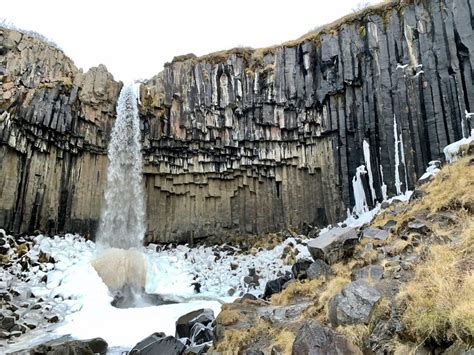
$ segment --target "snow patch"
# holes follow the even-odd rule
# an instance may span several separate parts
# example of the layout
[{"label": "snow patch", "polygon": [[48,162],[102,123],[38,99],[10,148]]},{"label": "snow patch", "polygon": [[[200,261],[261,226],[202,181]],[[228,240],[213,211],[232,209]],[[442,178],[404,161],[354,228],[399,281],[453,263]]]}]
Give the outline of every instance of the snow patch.
[{"label": "snow patch", "polygon": [[472,129],[471,132],[470,136],[466,138],[464,138],[446,146],[443,150],[446,160],[450,163],[457,160],[459,155],[459,151],[461,146],[466,144],[470,144],[474,139],[474,129]]}]

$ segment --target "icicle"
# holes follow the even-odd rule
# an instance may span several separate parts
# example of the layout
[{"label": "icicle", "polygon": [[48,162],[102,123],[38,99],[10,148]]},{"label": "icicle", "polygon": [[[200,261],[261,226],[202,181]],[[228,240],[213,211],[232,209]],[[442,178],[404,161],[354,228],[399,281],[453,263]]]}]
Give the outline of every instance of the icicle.
[{"label": "icicle", "polygon": [[357,168],[356,173],[352,181],[354,197],[355,201],[355,205],[353,209],[353,214],[360,215],[368,211],[367,200],[366,202],[366,197],[362,181],[361,176],[367,173],[364,165],[362,165]]},{"label": "icicle", "polygon": [[466,137],[467,134],[466,131],[465,121],[467,122],[470,118],[474,116],[474,113],[471,113],[466,110],[465,111],[465,119],[466,120],[461,119],[462,137],[462,138]]},{"label": "icicle", "polygon": [[373,180],[373,176],[372,172],[370,154],[370,147],[369,143],[365,140],[363,142],[363,147],[364,159],[367,170],[369,180],[369,184],[372,197],[372,202],[375,202],[376,198]]},{"label": "icicle", "polygon": [[383,168],[381,164],[379,167],[380,168],[381,180],[381,190],[383,199],[385,202],[388,198],[387,193],[387,186],[384,182]]},{"label": "icicle", "polygon": [[400,146],[400,150],[402,162],[404,170],[405,180],[405,192],[409,191],[408,190],[408,182],[407,171],[407,167],[405,157],[404,147],[402,133],[400,133],[399,138]]},{"label": "icicle", "polygon": [[399,172],[400,159],[399,158],[399,144],[397,126],[396,116],[394,114],[394,125],[393,123],[394,131],[394,137],[395,143],[394,141],[395,147],[395,184],[397,195],[401,195],[401,184]]}]

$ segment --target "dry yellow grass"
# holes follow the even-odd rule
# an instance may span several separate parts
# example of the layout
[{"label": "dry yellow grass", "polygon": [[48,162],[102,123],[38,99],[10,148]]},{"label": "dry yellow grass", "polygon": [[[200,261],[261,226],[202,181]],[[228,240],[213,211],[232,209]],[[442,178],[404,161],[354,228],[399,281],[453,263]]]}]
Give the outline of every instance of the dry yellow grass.
[{"label": "dry yellow grass", "polygon": [[292,353],[292,348],[295,338],[296,337],[294,333],[286,329],[283,329],[279,331],[273,336],[274,340],[274,344],[271,345],[269,351],[274,346],[278,348],[280,354],[287,355],[291,355]]},{"label": "dry yellow grass", "polygon": [[454,210],[458,211],[463,209],[470,213],[474,213],[474,167],[470,165],[471,156],[467,156],[460,159],[455,163],[444,166],[431,183],[423,186],[422,190],[428,194],[417,201],[395,216],[390,214],[392,209],[382,212],[377,216],[372,224],[375,226],[383,226],[388,220],[392,219],[397,221],[397,227],[393,234],[397,234],[408,222],[420,214],[427,214],[428,217],[432,217],[436,212],[443,211]]},{"label": "dry yellow grass", "polygon": [[287,329],[281,328],[275,328],[269,323],[263,320],[259,319],[255,324],[248,328],[234,329],[227,329],[222,340],[209,350],[209,352],[220,352],[224,354],[237,354],[263,336],[269,340],[268,345],[268,353],[270,353],[272,347],[277,346],[281,354],[290,354],[295,337],[294,333]]},{"label": "dry yellow grass", "polygon": [[369,327],[363,324],[354,324],[356,325],[338,326],[336,329],[336,331],[342,334],[351,342],[355,345],[362,349],[363,347],[363,343],[364,339],[368,337],[369,333]]},{"label": "dry yellow grass", "polygon": [[292,303],[296,297],[301,297],[314,298],[318,293],[318,288],[325,282],[321,279],[316,279],[309,281],[297,281],[291,284],[285,289],[281,292],[272,296],[271,300],[272,304],[277,305],[287,305]]},{"label": "dry yellow grass", "polygon": [[432,247],[430,256],[426,262],[417,266],[414,279],[403,287],[398,300],[406,307],[401,319],[406,326],[409,333],[421,343],[427,339],[431,339],[439,343],[447,341],[461,340],[467,342],[474,340],[474,257],[473,243],[474,217],[470,216],[465,223],[462,238],[459,242],[450,246],[442,245],[436,245]]},{"label": "dry yellow grass", "polygon": [[222,310],[219,314],[216,319],[216,321],[218,324],[226,326],[231,325],[235,323],[240,319],[242,319],[243,315],[242,313],[237,310],[236,310],[225,308],[226,305],[224,305]]},{"label": "dry yellow grass", "polygon": [[227,329],[222,340],[213,347],[212,351],[218,352],[222,352],[226,354],[231,353],[233,354],[238,352],[241,349],[249,345],[262,334],[268,335],[271,331],[270,325],[266,322],[262,320],[258,320],[253,326],[249,328],[235,329]]}]

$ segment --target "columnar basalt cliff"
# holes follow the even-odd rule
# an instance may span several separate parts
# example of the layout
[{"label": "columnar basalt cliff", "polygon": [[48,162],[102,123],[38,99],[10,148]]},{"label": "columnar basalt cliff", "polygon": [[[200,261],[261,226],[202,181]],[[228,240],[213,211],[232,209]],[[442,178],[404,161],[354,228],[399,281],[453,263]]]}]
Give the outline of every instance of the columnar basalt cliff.
[{"label": "columnar basalt cliff", "polygon": [[[288,227],[333,222],[344,216],[354,203],[352,184],[358,165],[368,165],[364,141],[370,146],[370,174],[363,176],[368,204],[383,200],[383,184],[391,195],[412,186],[430,160],[440,159],[443,147],[470,131],[465,113],[474,109],[473,75],[474,43],[472,1],[468,0],[388,2],[342,20],[293,42],[270,48],[256,50],[240,48],[199,57],[189,55],[175,58],[162,72],[141,86],[140,114],[143,125],[148,240],[186,240],[192,235],[196,237],[226,233],[263,233]],[[1,120],[0,223],[15,232],[39,229],[59,231],[70,230],[93,234],[100,212],[107,163],[106,148],[120,86],[102,65],[82,74],[62,52],[16,32],[3,30],[0,57],[3,87],[0,93]]]}]

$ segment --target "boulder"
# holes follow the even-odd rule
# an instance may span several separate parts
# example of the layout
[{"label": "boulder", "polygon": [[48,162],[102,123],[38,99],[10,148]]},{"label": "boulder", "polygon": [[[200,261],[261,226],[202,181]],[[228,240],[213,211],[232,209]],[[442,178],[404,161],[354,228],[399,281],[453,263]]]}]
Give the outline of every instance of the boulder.
[{"label": "boulder", "polygon": [[193,311],[182,316],[177,319],[176,324],[176,338],[191,338],[192,333],[191,331],[193,327],[197,322],[205,326],[213,322],[215,318],[214,313],[212,309],[198,309],[200,310]]},{"label": "boulder", "polygon": [[0,330],[4,330],[8,331],[12,329],[16,322],[16,321],[14,316],[4,316],[0,314]]},{"label": "boulder", "polygon": [[351,343],[342,335],[334,331],[330,328],[322,325],[318,322],[314,320],[308,320],[300,327],[295,338],[292,349],[292,355],[314,355],[337,354],[361,354],[360,350]]},{"label": "boulder", "polygon": [[86,355],[99,354],[104,355],[107,353],[108,345],[104,339],[100,338],[95,338],[88,340],[75,340],[71,341],[67,340],[64,342],[65,338],[61,338],[36,346],[28,351],[30,355],[55,354],[82,354]]},{"label": "boulder", "polygon": [[380,265],[369,265],[362,268],[357,269],[353,270],[352,275],[352,279],[355,280],[364,279],[375,280],[379,280],[382,278],[384,271],[384,267]]},{"label": "boulder", "polygon": [[310,266],[307,270],[306,272],[308,279],[312,280],[317,278],[329,276],[332,272],[331,267],[321,259],[316,259]]},{"label": "boulder", "polygon": [[141,341],[135,345],[129,353],[131,355],[152,355],[156,354],[165,355],[181,355],[184,351],[186,346],[173,336],[168,336],[166,337],[164,333],[154,333]]},{"label": "boulder", "polygon": [[368,324],[371,312],[373,308],[381,298],[381,293],[372,287],[364,280],[356,280],[345,286],[341,292],[335,296],[329,301],[328,312],[328,318],[334,328],[340,325],[346,325],[362,323]]},{"label": "boulder", "polygon": [[263,295],[263,299],[268,299],[274,294],[281,292],[283,288],[283,285],[289,281],[292,277],[290,276],[293,276],[289,273],[285,275],[274,280],[268,281],[265,287],[265,290]]},{"label": "boulder", "polygon": [[387,230],[375,228],[368,227],[363,230],[362,235],[363,238],[374,239],[384,241],[388,238],[389,234]]},{"label": "boulder", "polygon": [[314,260],[321,259],[331,265],[352,255],[355,246],[358,240],[358,236],[355,228],[349,227],[336,227],[322,234],[317,238],[309,241],[307,245],[309,251]]},{"label": "boulder", "polygon": [[307,277],[307,270],[310,266],[312,263],[312,261],[308,259],[300,259],[292,266],[291,270],[295,278],[296,279],[300,280],[308,278]]}]

